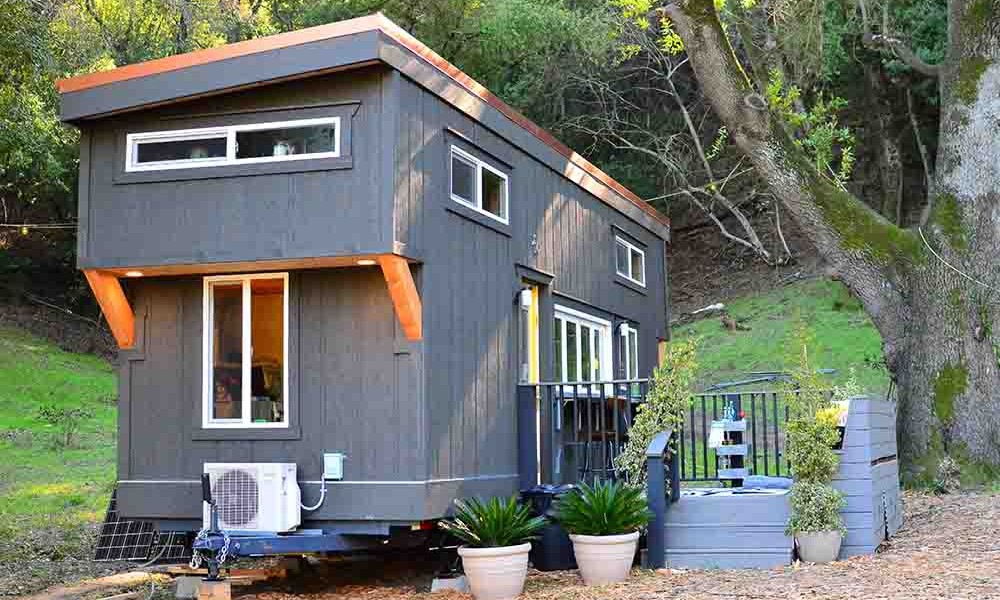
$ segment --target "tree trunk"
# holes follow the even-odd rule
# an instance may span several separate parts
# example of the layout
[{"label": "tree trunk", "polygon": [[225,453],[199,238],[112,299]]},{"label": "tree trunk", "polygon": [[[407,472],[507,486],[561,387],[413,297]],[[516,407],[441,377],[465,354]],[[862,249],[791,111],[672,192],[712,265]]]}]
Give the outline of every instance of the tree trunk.
[{"label": "tree trunk", "polygon": [[1000,45],[1000,15],[994,15],[991,0],[952,1],[950,25],[951,52],[942,70],[943,110],[934,207],[922,232],[903,230],[821,176],[789,138],[782,123],[771,112],[739,64],[720,23],[712,0],[679,0],[665,9],[682,38],[701,87],[734,139],[800,227],[809,232],[820,255],[863,304],[883,338],[886,363],[898,387],[900,452],[906,477],[933,479],[943,453],[973,461],[1000,465],[1000,380],[997,351],[1000,340],[1000,199],[1000,137],[994,134],[1000,114],[1000,64],[994,65]]}]

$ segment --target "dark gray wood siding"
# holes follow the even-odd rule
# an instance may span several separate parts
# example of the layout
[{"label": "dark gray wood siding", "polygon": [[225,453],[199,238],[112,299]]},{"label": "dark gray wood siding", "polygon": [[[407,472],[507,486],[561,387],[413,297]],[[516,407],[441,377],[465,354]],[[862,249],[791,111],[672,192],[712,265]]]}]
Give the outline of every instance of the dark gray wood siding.
[{"label": "dark gray wood siding", "polygon": [[[640,372],[648,377],[656,359],[657,339],[666,337],[664,241],[405,76],[400,81],[395,187],[397,191],[394,231],[406,254],[422,260],[426,371],[429,467],[433,477],[470,477],[516,473],[515,395],[517,379],[515,297],[520,285],[515,266],[522,265],[554,276],[540,322],[542,344],[551,345],[552,303],[564,304],[619,323],[625,320],[638,327],[640,338]],[[510,226],[474,214],[449,198],[449,162],[452,143],[508,173],[510,180]],[[646,251],[646,289],[628,285],[614,273],[614,236],[620,230]],[[542,379],[551,378],[550,347],[543,349]],[[615,347],[615,374],[619,375],[620,361]]]},{"label": "dark gray wood siding", "polygon": [[[393,79],[386,68],[374,67],[307,79],[135,113],[84,124],[80,198],[79,265],[84,268],[157,265],[313,257],[392,251],[392,189],[385,174],[391,166],[393,140],[383,126],[385,110],[394,111],[394,103],[385,104]],[[291,161],[287,163],[163,171],[152,173],[124,173],[125,134],[129,133],[318,117],[341,116],[346,136],[342,142],[342,159]]]},{"label": "dark gray wood siding", "polygon": [[[301,482],[317,482],[322,472],[322,452],[345,452],[345,482],[316,516],[320,518],[362,519],[373,513],[371,502],[351,491],[350,482],[423,482],[427,477],[421,355],[419,346],[403,342],[381,271],[374,267],[292,272],[289,284],[289,430],[201,430],[203,364],[202,347],[203,279],[197,278],[144,279],[129,286],[142,332],[138,350],[123,354],[122,371],[119,479],[126,482],[125,513],[160,518],[193,518],[200,514],[200,504],[194,490],[204,462],[296,462]],[[154,509],[141,505],[151,494],[169,498],[184,497],[179,505],[163,508],[168,514],[147,514]],[[422,512],[411,514],[397,506],[380,514],[419,518]],[[307,501],[314,496],[318,486],[306,484]],[[168,482],[184,481],[186,493]]]},{"label": "dark gray wood siding", "polygon": [[[658,339],[666,336],[664,239],[589,193],[545,161],[467,115],[476,100],[450,82],[437,92],[463,105],[462,111],[395,70],[371,67],[100,120],[86,126],[80,209],[80,265],[86,268],[302,258],[397,251],[420,261],[413,268],[423,303],[423,342],[408,342],[401,333],[381,274],[377,268],[295,271],[290,278],[290,429],[286,431],[222,432],[200,430],[202,367],[202,278],[153,278],[128,282],[139,325],[139,350],[122,354],[118,500],[124,516],[192,522],[201,515],[197,480],[204,462],[296,462],[306,504],[316,501],[323,451],[347,453],[346,480],[332,485],[325,505],[306,517],[316,521],[409,521],[442,516],[455,496],[510,494],[517,483],[516,415],[517,349],[516,297],[523,268],[552,276],[541,302],[542,379],[552,379],[552,304],[564,304],[619,324],[625,320],[640,330],[640,376],[648,376],[654,364]],[[348,111],[351,118],[349,163],[311,171],[259,174],[225,172],[226,177],[145,181],[122,174],[124,132],[214,125],[247,120],[278,120],[322,110]],[[502,169],[510,177],[510,225],[498,224],[449,199],[449,157],[452,143]],[[614,236],[619,231],[645,250],[647,287],[639,289],[614,274]],[[614,343],[614,372],[620,376],[621,361]]]}]

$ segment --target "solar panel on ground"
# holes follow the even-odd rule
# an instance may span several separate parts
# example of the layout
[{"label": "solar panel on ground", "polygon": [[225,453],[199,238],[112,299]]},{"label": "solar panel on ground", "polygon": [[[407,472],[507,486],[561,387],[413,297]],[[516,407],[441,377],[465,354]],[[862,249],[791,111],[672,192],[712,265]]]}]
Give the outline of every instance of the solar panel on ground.
[{"label": "solar panel on ground", "polygon": [[117,509],[117,488],[112,493],[107,512],[98,537],[94,557],[95,561],[132,561],[145,562],[158,555],[156,562],[183,562],[190,559],[190,536],[189,532],[157,531],[149,521],[120,519]]}]

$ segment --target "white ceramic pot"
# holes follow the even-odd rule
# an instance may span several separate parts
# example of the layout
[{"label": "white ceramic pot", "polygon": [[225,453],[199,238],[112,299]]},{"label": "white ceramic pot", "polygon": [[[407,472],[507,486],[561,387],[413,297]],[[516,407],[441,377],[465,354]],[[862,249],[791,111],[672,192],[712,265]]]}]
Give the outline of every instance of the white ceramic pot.
[{"label": "white ceramic pot", "polygon": [[518,597],[523,590],[527,572],[530,543],[520,545],[494,548],[478,548],[462,547],[458,549],[471,592],[476,600],[511,600]]},{"label": "white ceramic pot", "polygon": [[626,580],[633,563],[639,540],[639,532],[634,532],[629,534],[606,536],[569,535],[573,544],[575,557],[582,577],[587,585],[602,585]]},{"label": "white ceramic pot", "polygon": [[814,563],[828,563],[837,559],[842,542],[842,534],[837,530],[821,532],[798,533],[794,535],[800,561]]}]

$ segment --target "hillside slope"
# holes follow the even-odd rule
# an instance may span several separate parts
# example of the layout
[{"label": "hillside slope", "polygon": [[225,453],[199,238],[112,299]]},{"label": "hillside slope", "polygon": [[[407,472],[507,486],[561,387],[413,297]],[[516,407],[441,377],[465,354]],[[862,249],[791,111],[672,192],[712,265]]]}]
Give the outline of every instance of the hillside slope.
[{"label": "hillside slope", "polygon": [[[27,584],[42,579],[60,578],[52,567],[61,560],[89,558],[95,525],[103,518],[114,480],[116,378],[108,361],[96,356],[66,352],[51,343],[10,328],[0,328],[0,565],[5,566],[0,577],[0,588]],[[75,423],[78,429],[66,445],[66,427]],[[63,410],[81,410],[78,420],[67,418]],[[0,589],[0,594],[27,590],[31,588]]]},{"label": "hillside slope", "polygon": [[831,380],[838,384],[849,378],[852,368],[861,387],[871,393],[884,394],[888,387],[888,377],[884,370],[876,367],[882,360],[881,338],[859,303],[841,283],[825,279],[816,279],[786,285],[771,291],[743,297],[727,303],[726,308],[729,314],[749,330],[732,331],[722,326],[717,315],[673,328],[674,339],[697,337],[701,340],[699,348],[699,383],[702,387],[716,383],[741,379],[749,372],[782,370],[785,360],[789,335],[797,319],[803,319],[816,339],[816,364],[823,368],[837,369]]}]

